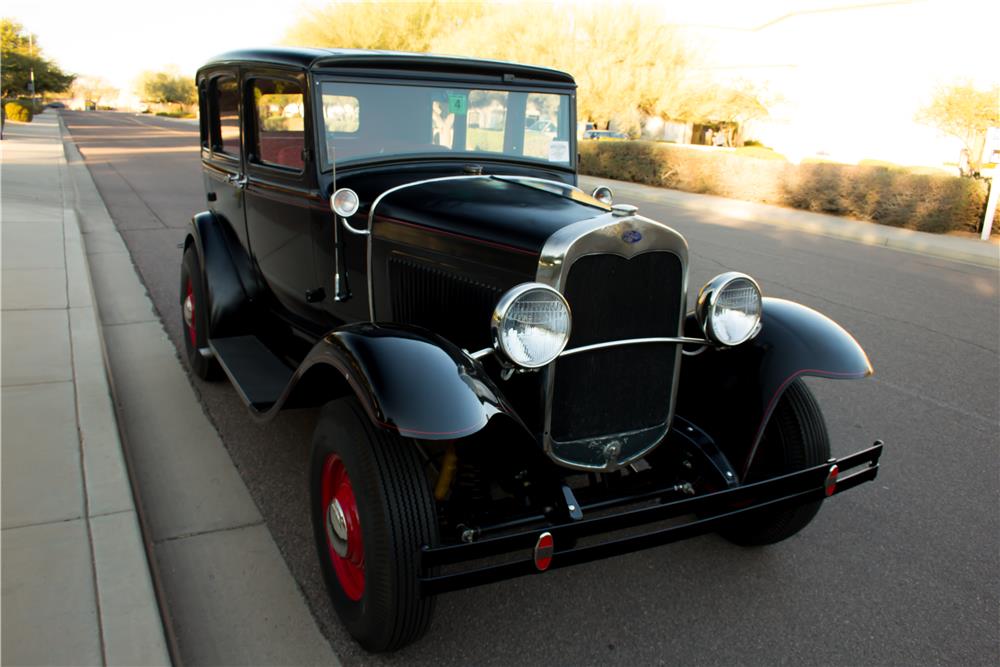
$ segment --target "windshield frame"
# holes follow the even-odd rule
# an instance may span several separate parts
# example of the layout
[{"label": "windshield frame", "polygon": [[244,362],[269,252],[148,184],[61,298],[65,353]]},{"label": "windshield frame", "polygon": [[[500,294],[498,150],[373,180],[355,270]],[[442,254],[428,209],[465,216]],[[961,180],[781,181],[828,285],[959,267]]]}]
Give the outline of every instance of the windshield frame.
[{"label": "windshield frame", "polygon": [[[553,85],[547,82],[534,85],[510,84],[495,80],[486,81],[460,77],[450,78],[412,79],[395,76],[384,77],[339,75],[333,73],[315,73],[312,77],[312,109],[315,120],[313,127],[317,149],[317,164],[321,173],[332,173],[340,169],[351,169],[364,166],[397,162],[431,161],[482,162],[503,162],[549,170],[557,170],[575,174],[577,169],[576,90],[574,85]],[[337,163],[330,159],[326,138],[326,124],[323,114],[323,85],[328,83],[363,84],[432,88],[453,87],[492,91],[566,95],[568,102],[568,123],[569,163],[552,162],[538,158],[509,155],[501,152],[439,151],[353,158]]]}]

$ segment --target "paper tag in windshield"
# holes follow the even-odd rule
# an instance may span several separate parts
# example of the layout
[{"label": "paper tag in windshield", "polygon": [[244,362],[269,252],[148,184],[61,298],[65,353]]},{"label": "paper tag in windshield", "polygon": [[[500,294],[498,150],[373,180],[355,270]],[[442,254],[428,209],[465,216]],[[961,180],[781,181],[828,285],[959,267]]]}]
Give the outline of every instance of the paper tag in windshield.
[{"label": "paper tag in windshield", "polygon": [[465,115],[467,111],[467,96],[460,94],[454,94],[448,93],[449,113],[459,115]]},{"label": "paper tag in windshield", "polygon": [[549,143],[548,160],[551,162],[569,162],[569,141],[553,141]]}]

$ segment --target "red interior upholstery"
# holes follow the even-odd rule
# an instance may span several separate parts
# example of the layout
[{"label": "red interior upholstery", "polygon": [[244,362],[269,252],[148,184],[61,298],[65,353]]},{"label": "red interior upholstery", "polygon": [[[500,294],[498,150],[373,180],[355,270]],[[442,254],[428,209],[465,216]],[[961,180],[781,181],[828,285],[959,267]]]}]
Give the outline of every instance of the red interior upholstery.
[{"label": "red interior upholstery", "polygon": [[260,133],[259,145],[260,161],[298,169],[303,167],[302,153],[304,145],[304,131],[289,131],[273,132],[264,131]]}]

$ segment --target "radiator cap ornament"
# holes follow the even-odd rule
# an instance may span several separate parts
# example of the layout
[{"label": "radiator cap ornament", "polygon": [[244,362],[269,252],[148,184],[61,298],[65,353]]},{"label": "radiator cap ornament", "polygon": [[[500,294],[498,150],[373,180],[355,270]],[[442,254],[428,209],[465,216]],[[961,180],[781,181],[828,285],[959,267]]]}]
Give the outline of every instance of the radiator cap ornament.
[{"label": "radiator cap ornament", "polygon": [[638,209],[636,206],[627,204],[614,204],[612,207],[612,215],[619,217],[624,217],[634,215],[637,213]]}]

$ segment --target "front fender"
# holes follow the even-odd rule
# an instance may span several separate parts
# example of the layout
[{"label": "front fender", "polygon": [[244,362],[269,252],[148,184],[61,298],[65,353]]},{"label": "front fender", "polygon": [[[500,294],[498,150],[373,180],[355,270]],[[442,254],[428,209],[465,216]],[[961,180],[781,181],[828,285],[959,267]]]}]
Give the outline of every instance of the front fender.
[{"label": "front fender", "polygon": [[[714,436],[723,450],[745,478],[771,414],[788,385],[797,378],[806,375],[840,379],[858,379],[872,375],[873,369],[867,355],[851,334],[825,315],[798,303],[776,298],[764,298],[760,332],[753,340],[734,348],[707,348],[703,353],[683,358],[678,394],[677,412],[693,420]],[[685,329],[693,336],[699,327],[690,315]]]},{"label": "front fender", "polygon": [[508,406],[482,366],[444,338],[417,327],[363,323],[345,326],[329,333],[314,346],[297,371],[291,385],[315,386],[315,382],[300,382],[312,374],[326,374],[331,367],[345,380],[374,423],[380,427],[393,430],[406,437],[428,440],[456,439],[471,435],[483,429],[495,417],[505,414],[523,427],[515,412]]}]

